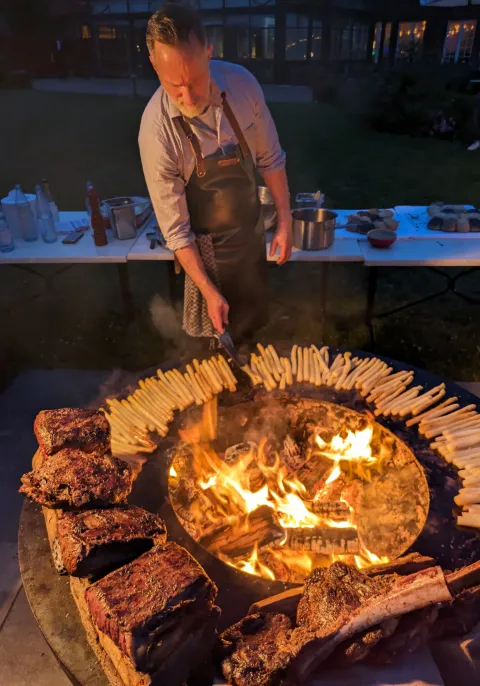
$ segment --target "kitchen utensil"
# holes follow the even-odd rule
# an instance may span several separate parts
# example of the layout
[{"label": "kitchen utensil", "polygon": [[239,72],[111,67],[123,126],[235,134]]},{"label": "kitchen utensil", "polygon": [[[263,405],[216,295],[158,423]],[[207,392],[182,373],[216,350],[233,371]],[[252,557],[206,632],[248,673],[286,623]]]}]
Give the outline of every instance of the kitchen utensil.
[{"label": "kitchen utensil", "polygon": [[117,197],[104,200],[104,205],[107,209],[111,227],[115,238],[122,240],[135,238],[137,228],[135,210],[135,203],[131,197]]},{"label": "kitchen utensil", "polygon": [[258,193],[262,209],[264,219],[265,229],[267,231],[273,230],[275,228],[277,220],[277,214],[275,204],[272,195],[267,187],[260,186],[258,189]]},{"label": "kitchen utensil", "polygon": [[147,231],[146,236],[150,241],[150,249],[153,250],[158,245],[159,247],[166,248],[166,245],[161,232],[158,226],[156,226],[151,229]]},{"label": "kitchen utensil", "polygon": [[370,243],[373,247],[380,248],[388,248],[395,242],[397,238],[397,234],[393,231],[386,229],[374,229],[368,232],[367,237]]},{"label": "kitchen utensil", "polygon": [[232,339],[230,334],[225,329],[224,332],[220,334],[218,332],[215,334],[221,346],[236,365],[241,369],[242,367],[241,363],[239,359],[238,352]]},{"label": "kitchen utensil", "polygon": [[324,194],[319,190],[314,193],[309,193],[301,192],[297,194],[296,199],[296,208],[299,209],[320,208],[324,204],[325,198]]},{"label": "kitchen utensil", "polygon": [[304,250],[321,250],[329,248],[334,243],[334,235],[336,220],[338,215],[331,211],[323,209],[297,209],[292,211],[293,223],[293,244],[296,248]]}]

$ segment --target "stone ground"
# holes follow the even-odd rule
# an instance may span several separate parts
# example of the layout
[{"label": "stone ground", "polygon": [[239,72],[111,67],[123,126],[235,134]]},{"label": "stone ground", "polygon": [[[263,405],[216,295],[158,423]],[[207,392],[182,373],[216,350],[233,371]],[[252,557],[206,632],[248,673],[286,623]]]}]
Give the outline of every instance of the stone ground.
[{"label": "stone ground", "polygon": [[[35,370],[19,374],[0,397],[0,686],[67,686],[70,682],[60,668],[41,633],[31,612],[24,592],[22,588],[17,559],[17,534],[22,498],[17,492],[21,474],[29,470],[32,456],[37,447],[32,428],[34,418],[38,410],[66,406],[84,405],[94,402],[100,387],[107,382],[111,375],[110,371],[64,370]],[[462,383],[472,392],[480,396],[480,383]],[[438,684],[433,676],[431,681],[422,683]]]}]

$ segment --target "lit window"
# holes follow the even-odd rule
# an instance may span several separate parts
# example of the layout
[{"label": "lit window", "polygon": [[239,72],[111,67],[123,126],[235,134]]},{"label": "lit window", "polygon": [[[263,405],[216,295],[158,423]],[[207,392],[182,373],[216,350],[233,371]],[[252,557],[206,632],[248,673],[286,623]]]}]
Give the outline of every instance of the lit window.
[{"label": "lit window", "polygon": [[447,27],[442,58],[442,63],[468,63],[471,57],[475,38],[477,23],[476,19],[466,21],[450,21]]},{"label": "lit window", "polygon": [[421,57],[423,49],[423,42],[426,25],[426,21],[421,22],[407,23],[404,22],[399,24],[399,31],[397,43],[396,56],[396,60],[415,61]]},{"label": "lit window", "polygon": [[389,55],[390,49],[391,34],[392,28],[392,23],[390,22],[386,24],[385,28],[385,32],[383,48],[383,58],[387,57]]},{"label": "lit window", "polygon": [[251,59],[274,59],[275,27],[275,19],[273,16],[259,15],[247,15],[229,15],[225,17],[226,24],[232,27],[231,31],[234,33],[236,42],[236,53],[237,58],[242,60]]},{"label": "lit window", "polygon": [[105,26],[100,26],[98,30],[98,37],[101,39],[112,40],[116,39],[116,29],[115,27]]},{"label": "lit window", "polygon": [[81,28],[81,38],[84,39],[90,39],[91,37],[90,31],[88,25],[82,25]]},{"label": "lit window", "polygon": [[383,22],[377,22],[375,26],[374,37],[372,47],[372,55],[374,63],[378,63],[380,60],[380,51],[379,53],[380,48],[383,26]]},{"label": "lit window", "polygon": [[286,45],[285,56],[287,60],[299,61],[307,59],[307,55],[309,28],[308,29],[309,21],[307,16],[292,14],[287,14],[286,21]]}]

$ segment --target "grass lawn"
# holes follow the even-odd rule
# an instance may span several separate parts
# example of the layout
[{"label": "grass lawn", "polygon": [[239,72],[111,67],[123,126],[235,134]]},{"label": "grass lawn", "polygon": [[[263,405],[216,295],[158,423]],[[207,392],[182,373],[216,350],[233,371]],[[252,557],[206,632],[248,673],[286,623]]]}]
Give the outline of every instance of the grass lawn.
[{"label": "grass lawn", "polygon": [[[25,300],[43,286],[36,277],[6,266],[0,270],[0,313],[2,317],[0,344],[5,379],[24,367],[83,367],[140,369],[155,364],[187,343],[183,339],[175,343],[162,338],[148,311],[155,294],[165,295],[166,277],[161,264],[142,263],[131,266],[131,277],[138,317],[128,328],[117,314],[121,305],[114,266],[76,266],[55,280],[55,289],[26,304]],[[380,207],[398,204],[426,204],[435,200],[480,203],[480,157],[455,144],[379,134],[366,130],[336,109],[320,105],[276,104],[271,108],[287,155],[291,192],[323,190],[337,207]],[[103,196],[146,193],[135,139],[145,101],[119,97],[46,93],[27,91],[0,91],[1,128],[0,133],[0,192],[4,194],[20,181],[26,191],[46,175],[61,210],[84,208],[84,184],[90,178]],[[457,379],[480,380],[480,347],[476,308],[450,296],[380,322],[377,327],[378,351]],[[272,317],[262,334],[265,339],[320,340],[318,320],[319,269],[316,265],[293,264],[278,270],[272,267]],[[333,344],[367,347],[367,333],[363,324],[366,270],[358,265],[331,265],[329,324],[324,339]],[[438,288],[438,278],[422,270],[392,269],[381,282],[379,304],[383,309]],[[464,281],[462,286],[474,293],[479,281],[475,274]],[[43,275],[53,273],[56,267],[38,266]]]}]

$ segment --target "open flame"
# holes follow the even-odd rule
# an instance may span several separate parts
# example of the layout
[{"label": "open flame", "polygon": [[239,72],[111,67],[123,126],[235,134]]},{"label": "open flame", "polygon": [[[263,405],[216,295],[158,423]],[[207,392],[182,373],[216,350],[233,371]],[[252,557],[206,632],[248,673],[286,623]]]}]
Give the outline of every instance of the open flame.
[{"label": "open flame", "polygon": [[[328,442],[318,435],[315,439],[316,448],[325,459],[333,463],[323,476],[322,484],[313,495],[296,475],[289,472],[284,460],[269,449],[266,440],[244,452],[231,464],[219,457],[211,447],[212,431],[194,427],[182,432],[182,438],[192,446],[196,485],[214,505],[202,514],[213,527],[231,526],[228,533],[231,539],[250,530],[252,519],[262,508],[268,508],[281,535],[264,544],[254,539],[247,553],[236,555],[219,555],[230,565],[244,572],[273,580],[282,577],[279,568],[295,575],[297,580],[303,579],[317,566],[327,566],[336,559],[343,559],[362,568],[389,560],[373,554],[363,546],[358,536],[354,507],[349,492],[353,476],[361,477],[363,469],[378,468],[378,458],[373,455],[371,446],[373,430],[370,426],[354,433],[348,429],[345,436],[338,435]],[[170,475],[178,483],[182,477],[177,467],[171,466]],[[329,509],[330,505],[337,506],[343,516],[333,516]],[[209,427],[216,426],[209,411]]]}]

